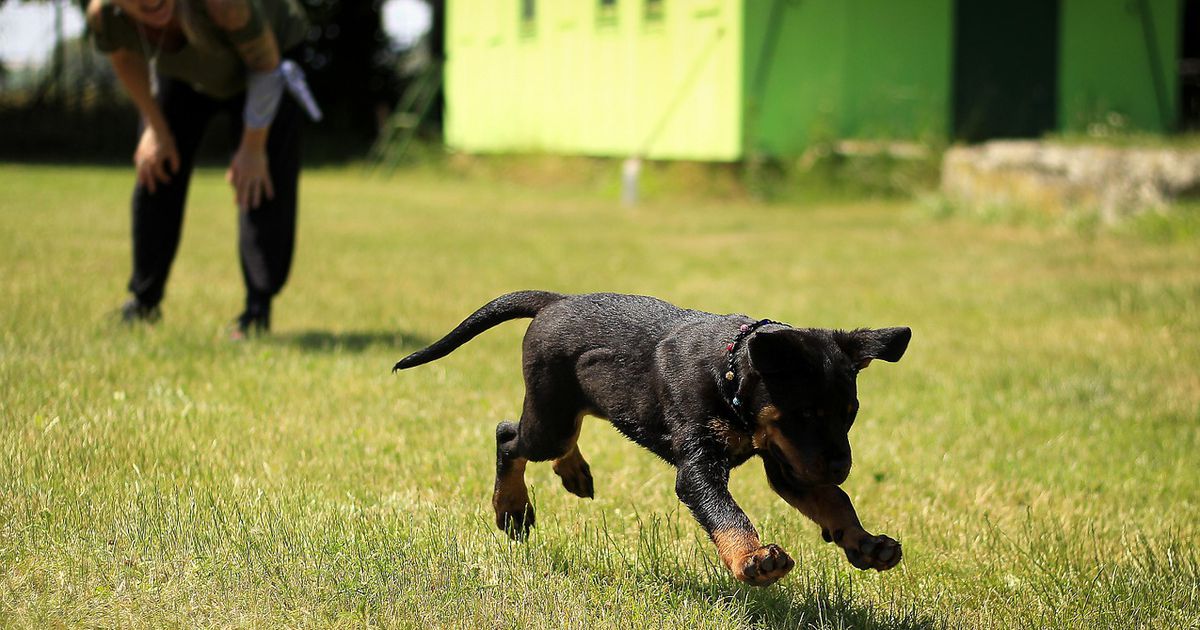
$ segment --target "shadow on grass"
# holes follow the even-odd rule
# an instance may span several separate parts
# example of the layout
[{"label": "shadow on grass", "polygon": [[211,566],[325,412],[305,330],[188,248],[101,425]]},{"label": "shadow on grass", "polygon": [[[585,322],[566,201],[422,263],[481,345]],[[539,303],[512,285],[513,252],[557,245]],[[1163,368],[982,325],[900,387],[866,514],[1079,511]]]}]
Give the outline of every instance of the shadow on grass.
[{"label": "shadow on grass", "polygon": [[677,593],[685,593],[688,598],[712,606],[738,602],[746,613],[742,619],[746,627],[763,628],[842,628],[896,630],[928,630],[947,627],[947,623],[919,613],[914,607],[904,610],[884,609],[873,603],[857,601],[844,580],[832,579],[828,582],[809,580],[807,584],[788,587],[783,585],[761,588],[740,584],[728,579],[711,578],[698,580],[660,577],[653,580],[668,583]]},{"label": "shadow on grass", "polygon": [[[765,589],[736,582],[721,563],[709,554],[708,541],[697,538],[694,552],[678,547],[675,542],[688,536],[677,512],[664,518],[638,519],[636,547],[621,547],[610,534],[607,523],[572,534],[570,546],[541,543],[540,550],[547,553],[551,569],[565,577],[584,575],[596,582],[635,581],[645,593],[667,589],[671,601],[709,609],[735,612],[738,627],[769,628],[839,628],[905,630],[922,630],[949,627],[954,622],[919,610],[917,604],[906,598],[901,584],[885,588],[886,592],[880,594],[878,582],[857,579],[857,573],[848,573],[837,563],[809,562],[797,555],[797,566],[784,580]],[[698,568],[692,553],[700,553]]]},{"label": "shadow on grass", "polygon": [[402,331],[342,331],[338,332],[319,330],[309,330],[296,332],[273,334],[271,338],[273,343],[295,347],[307,352],[343,352],[358,353],[374,350],[390,350],[407,353],[427,346],[430,342],[427,338]]}]

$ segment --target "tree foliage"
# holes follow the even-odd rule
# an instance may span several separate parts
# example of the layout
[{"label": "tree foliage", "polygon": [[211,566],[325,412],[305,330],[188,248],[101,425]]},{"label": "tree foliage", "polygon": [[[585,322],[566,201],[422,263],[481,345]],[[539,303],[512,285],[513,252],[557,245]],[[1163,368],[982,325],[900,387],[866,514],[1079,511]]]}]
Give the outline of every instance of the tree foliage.
[{"label": "tree foliage", "polygon": [[382,0],[300,0],[312,23],[308,39],[297,54],[304,65],[309,68],[309,80],[314,93],[325,108],[328,119],[326,130],[352,134],[367,141],[375,134],[376,108],[394,102],[399,86],[396,60],[383,27],[380,12]]}]

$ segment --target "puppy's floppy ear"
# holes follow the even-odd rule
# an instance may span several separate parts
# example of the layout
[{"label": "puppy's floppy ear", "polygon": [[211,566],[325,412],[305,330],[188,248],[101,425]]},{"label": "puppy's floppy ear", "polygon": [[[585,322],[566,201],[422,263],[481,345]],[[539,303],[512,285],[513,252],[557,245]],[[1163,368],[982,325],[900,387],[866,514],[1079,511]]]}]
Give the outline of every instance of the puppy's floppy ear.
[{"label": "puppy's floppy ear", "polygon": [[912,335],[910,327],[892,327],[880,329],[859,329],[838,335],[837,340],[843,350],[852,360],[859,369],[865,368],[874,359],[880,359],[891,362],[896,362],[904,355]]},{"label": "puppy's floppy ear", "polygon": [[792,329],[756,332],[749,338],[748,351],[752,367],[761,374],[801,371],[810,368],[811,358],[804,337],[798,330]]}]

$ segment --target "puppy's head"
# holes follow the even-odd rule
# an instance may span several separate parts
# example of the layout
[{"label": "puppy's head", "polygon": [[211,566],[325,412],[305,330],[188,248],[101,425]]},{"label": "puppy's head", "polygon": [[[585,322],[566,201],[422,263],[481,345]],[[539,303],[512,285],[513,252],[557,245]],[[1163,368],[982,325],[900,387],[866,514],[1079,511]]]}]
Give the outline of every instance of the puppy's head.
[{"label": "puppy's head", "polygon": [[911,337],[911,330],[906,327],[879,329],[860,329],[849,332],[819,329],[784,329],[758,332],[749,338],[748,347],[751,366],[761,380],[758,386],[758,429],[755,435],[755,447],[761,451],[779,468],[783,477],[798,485],[840,484],[847,478],[852,463],[848,434],[859,408],[856,386],[857,374],[875,359],[896,362],[903,356]]}]

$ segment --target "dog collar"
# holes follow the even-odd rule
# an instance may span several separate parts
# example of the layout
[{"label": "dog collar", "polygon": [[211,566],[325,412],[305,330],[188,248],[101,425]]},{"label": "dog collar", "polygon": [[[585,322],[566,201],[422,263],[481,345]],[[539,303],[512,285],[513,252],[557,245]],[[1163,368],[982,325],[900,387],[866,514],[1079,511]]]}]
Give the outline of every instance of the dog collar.
[{"label": "dog collar", "polygon": [[762,319],[753,323],[740,325],[738,331],[733,340],[728,343],[725,348],[727,357],[727,369],[724,374],[724,392],[726,401],[739,417],[742,417],[741,401],[738,396],[739,382],[736,361],[736,350],[740,343],[753,332],[764,325],[771,324],[787,325],[770,319]]}]

